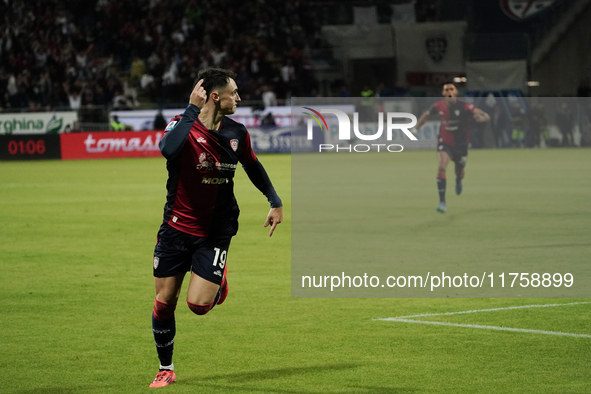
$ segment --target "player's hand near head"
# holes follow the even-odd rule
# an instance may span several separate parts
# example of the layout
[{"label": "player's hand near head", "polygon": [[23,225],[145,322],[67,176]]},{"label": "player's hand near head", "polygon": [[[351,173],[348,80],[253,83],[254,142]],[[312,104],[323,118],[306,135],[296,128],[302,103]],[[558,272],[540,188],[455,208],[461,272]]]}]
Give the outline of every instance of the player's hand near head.
[{"label": "player's hand near head", "polygon": [[275,208],[271,208],[267,217],[267,219],[265,223],[264,222],[264,227],[268,227],[269,225],[271,226],[269,234],[269,238],[270,237],[272,236],[276,226],[283,221],[283,216],[282,207],[279,207]]},{"label": "player's hand near head", "polygon": [[203,87],[201,86],[204,80],[200,79],[195,86],[190,96],[190,104],[192,104],[196,106],[200,109],[202,109],[206,101],[207,97],[207,93]]}]

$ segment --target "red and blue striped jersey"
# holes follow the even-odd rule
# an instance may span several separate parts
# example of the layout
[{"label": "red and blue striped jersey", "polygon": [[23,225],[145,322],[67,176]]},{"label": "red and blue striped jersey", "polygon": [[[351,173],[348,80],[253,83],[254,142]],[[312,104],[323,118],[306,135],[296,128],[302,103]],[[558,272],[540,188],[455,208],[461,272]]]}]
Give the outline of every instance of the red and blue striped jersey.
[{"label": "red and blue striped jersey", "polygon": [[463,100],[457,99],[455,104],[448,106],[444,98],[433,104],[429,110],[430,114],[437,114],[441,117],[441,122],[438,142],[447,144],[452,147],[456,146],[461,147],[467,146],[470,139],[470,128],[473,115],[475,109],[474,105],[470,104]]},{"label": "red and blue striped jersey", "polygon": [[233,235],[237,233],[239,208],[233,192],[234,176],[238,163],[242,164],[252,181],[267,197],[272,206],[281,206],[281,201],[277,195],[264,169],[258,160],[251,146],[250,136],[245,126],[227,117],[223,117],[219,130],[208,130],[198,118],[199,109],[191,104],[184,113],[172,119],[168,125],[160,145],[161,152],[167,159],[168,178],[167,183],[167,199],[165,204],[163,221],[173,227],[188,234],[205,237],[212,235]]}]

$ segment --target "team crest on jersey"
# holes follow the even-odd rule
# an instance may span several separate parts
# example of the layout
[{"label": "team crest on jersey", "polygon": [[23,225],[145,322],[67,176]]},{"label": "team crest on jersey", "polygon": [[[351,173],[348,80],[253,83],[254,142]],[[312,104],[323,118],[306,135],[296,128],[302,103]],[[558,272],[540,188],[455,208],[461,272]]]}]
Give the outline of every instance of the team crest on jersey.
[{"label": "team crest on jersey", "polygon": [[455,110],[455,115],[458,116],[460,115],[460,110],[458,109]]},{"label": "team crest on jersey", "polygon": [[210,153],[204,152],[200,153],[198,158],[199,162],[196,166],[197,170],[201,171],[202,172],[212,171],[219,165],[215,159]]},{"label": "team crest on jersey", "polygon": [[177,123],[177,122],[178,121],[174,120],[170,122],[165,129],[165,131],[168,131],[172,129]]},{"label": "team crest on jersey", "polygon": [[159,264],[159,257],[155,256],[153,261],[153,265],[154,269],[157,269]]},{"label": "team crest on jersey", "polygon": [[238,147],[238,139],[231,139],[230,142],[230,144],[233,150],[236,151],[237,151]]},{"label": "team crest on jersey", "polygon": [[202,143],[207,143],[207,140],[205,138],[201,137],[199,137],[198,139],[197,137],[197,142]]}]

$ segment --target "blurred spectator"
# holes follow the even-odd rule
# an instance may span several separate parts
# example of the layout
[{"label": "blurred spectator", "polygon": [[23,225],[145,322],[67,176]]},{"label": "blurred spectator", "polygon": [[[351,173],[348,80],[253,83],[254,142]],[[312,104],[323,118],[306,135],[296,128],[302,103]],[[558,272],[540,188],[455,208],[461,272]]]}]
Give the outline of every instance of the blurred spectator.
[{"label": "blurred spectator", "polygon": [[532,140],[530,145],[533,147],[540,147],[540,140],[542,133],[542,131],[546,125],[544,105],[535,98],[532,98],[528,114],[529,134]]},{"label": "blurred spectator", "polygon": [[214,48],[210,53],[213,60],[213,64],[214,66],[219,67],[223,64],[225,60],[227,55],[226,46],[224,49],[220,49]]},{"label": "blurred spectator", "polygon": [[359,115],[359,119],[363,121],[368,121],[371,119],[375,112],[373,107],[374,103],[374,90],[370,89],[368,85],[365,85],[359,95],[364,98],[360,100],[358,108]]},{"label": "blurred spectator", "polygon": [[261,126],[276,126],[276,123],[273,116],[271,112],[268,112],[264,117],[261,122]]},{"label": "blurred spectator", "polygon": [[581,146],[587,147],[591,146],[591,99],[587,99],[582,102],[581,103],[580,107],[583,115],[581,121],[582,124],[581,129]]},{"label": "blurred spectator", "polygon": [[337,96],[340,97],[351,97],[351,92],[346,84],[343,82],[340,86],[338,90]]},{"label": "blurred spectator", "polygon": [[122,91],[118,90],[116,92],[112,102],[112,108],[115,110],[130,110],[134,108],[134,104],[133,99],[130,95],[125,95]]},{"label": "blurred spectator", "polygon": [[80,92],[80,87],[76,86],[71,87],[69,83],[68,82],[64,82],[63,86],[64,90],[68,96],[69,106],[71,110],[76,110],[80,109],[82,98]]},{"label": "blurred spectator", "polygon": [[167,123],[162,113],[163,112],[159,110],[156,116],[155,117],[153,125],[153,130],[163,130],[167,127]]},{"label": "blurred spectator", "polygon": [[374,91],[371,89],[370,89],[368,85],[364,85],[364,86],[361,92],[360,93],[361,97],[373,97],[374,95]]},{"label": "blurred spectator", "polygon": [[140,84],[140,80],[144,74],[145,72],[145,66],[144,61],[137,56],[135,56],[133,61],[131,64],[130,75],[130,79],[132,83],[132,84],[136,86]]},{"label": "blurred spectator", "polygon": [[376,97],[389,97],[393,96],[393,91],[382,82],[380,82],[376,89]]},{"label": "blurred spectator", "polygon": [[556,115],[555,121],[558,128],[562,136],[561,146],[573,146],[573,137],[572,133],[574,125],[574,114],[568,102],[563,100],[559,105]]},{"label": "blurred spectator", "polygon": [[241,97],[258,99],[257,86],[268,85],[278,100],[286,98],[288,92],[295,96],[310,96],[318,89],[309,57],[310,49],[317,45],[320,34],[320,15],[310,2],[300,2],[222,0],[229,13],[220,13],[218,1],[210,0],[153,0],[149,1],[109,0],[68,1],[64,0],[27,0],[0,1],[0,14],[5,16],[0,24],[0,63],[4,69],[0,74],[0,85],[4,87],[0,101],[2,107],[25,108],[34,102],[36,108],[53,109],[65,106],[72,108],[87,104],[113,103],[118,90],[129,96],[123,86],[126,81],[141,91],[139,95],[160,105],[184,103],[199,68],[216,65],[232,69],[241,77]]},{"label": "blurred spectator", "polygon": [[512,130],[511,122],[504,109],[499,101],[497,101],[493,108],[491,119],[491,125],[493,133],[495,144],[497,148],[502,148],[508,145],[510,138],[508,135]]},{"label": "blurred spectator", "polygon": [[265,85],[263,89],[264,89],[262,96],[263,103],[265,108],[266,108],[279,105],[278,104],[276,94],[272,91],[270,86],[269,85]]},{"label": "blurred spectator", "polygon": [[522,119],[518,117],[514,122],[512,133],[512,141],[513,147],[518,148],[523,148],[525,143],[525,131]]},{"label": "blurred spectator", "polygon": [[581,81],[577,89],[577,97],[591,97],[591,79],[588,77],[584,77]]},{"label": "blurred spectator", "polygon": [[415,13],[417,22],[428,22],[437,21],[438,14],[437,5],[437,0],[416,0],[415,5]]},{"label": "blurred spectator", "polygon": [[121,123],[119,120],[117,115],[113,115],[112,118],[111,127],[113,131],[124,131],[125,129],[125,124]]}]

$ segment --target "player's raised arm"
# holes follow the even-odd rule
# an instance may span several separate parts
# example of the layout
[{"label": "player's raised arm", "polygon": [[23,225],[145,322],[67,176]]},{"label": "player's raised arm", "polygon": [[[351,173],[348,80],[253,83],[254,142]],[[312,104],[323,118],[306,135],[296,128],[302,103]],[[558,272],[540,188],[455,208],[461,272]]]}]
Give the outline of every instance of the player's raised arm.
[{"label": "player's raised arm", "polygon": [[423,113],[419,118],[416,125],[415,126],[412,131],[414,135],[415,134],[416,134],[419,129],[425,124],[430,114],[430,110],[428,110],[424,112]]},{"label": "player's raised arm", "polygon": [[177,118],[169,123],[165,131],[166,133],[159,143],[159,147],[163,156],[168,159],[176,157],[183,147],[189,134],[194,122],[196,121],[201,109],[204,105],[207,98],[206,91],[202,88],[203,78],[196,84],[190,96],[190,100],[189,105],[182,115],[180,119]]},{"label": "player's raised arm", "polygon": [[207,93],[202,86],[204,80],[200,79],[195,86],[190,96],[190,104],[194,105],[200,109],[202,109],[207,99]]},{"label": "player's raised arm", "polygon": [[478,108],[474,108],[474,119],[478,122],[487,122],[490,120],[490,116],[485,112]]}]

